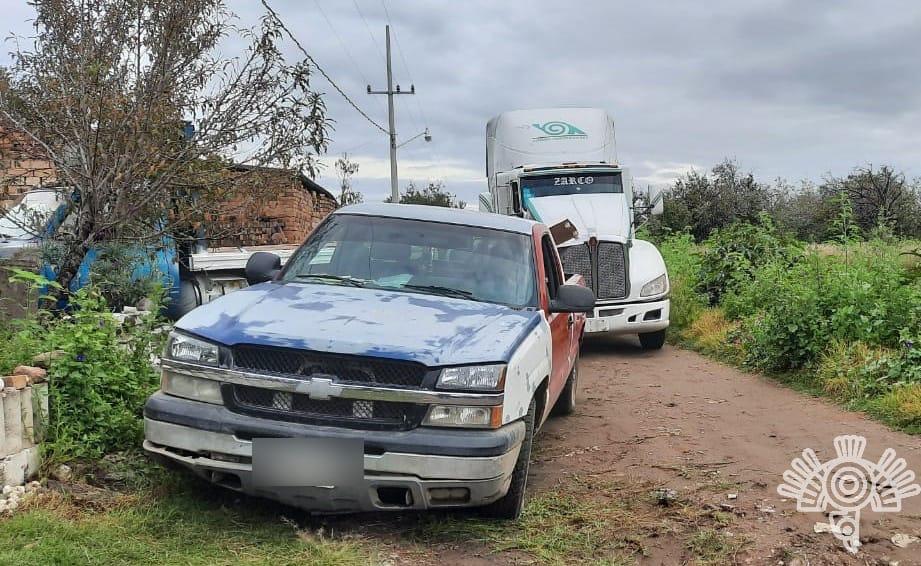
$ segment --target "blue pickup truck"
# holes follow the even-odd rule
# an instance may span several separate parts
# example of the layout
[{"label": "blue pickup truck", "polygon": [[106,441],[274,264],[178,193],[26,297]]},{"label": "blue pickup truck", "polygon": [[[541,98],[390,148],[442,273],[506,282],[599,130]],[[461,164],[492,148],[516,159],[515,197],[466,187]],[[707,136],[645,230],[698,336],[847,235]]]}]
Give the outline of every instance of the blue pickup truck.
[{"label": "blue pickup truck", "polygon": [[533,436],[554,407],[563,414],[575,410],[579,351],[587,312],[594,308],[594,296],[577,275],[566,281],[551,234],[543,224],[518,218],[425,206],[368,204],[339,209],[319,226],[282,269],[279,258],[266,252],[252,255],[246,269],[251,286],[199,307],[177,322],[163,357],[161,389],[145,403],[145,449],[155,457],[185,466],[216,484],[312,510],[333,512],[482,506],[491,517],[517,518],[522,508]]}]

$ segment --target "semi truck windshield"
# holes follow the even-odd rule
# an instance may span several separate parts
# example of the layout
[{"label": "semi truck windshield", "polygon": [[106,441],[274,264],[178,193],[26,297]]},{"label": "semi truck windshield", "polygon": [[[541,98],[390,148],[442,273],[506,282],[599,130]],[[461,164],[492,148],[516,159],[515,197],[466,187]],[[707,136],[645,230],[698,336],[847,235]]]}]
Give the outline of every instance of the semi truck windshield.
[{"label": "semi truck windshield", "polygon": [[541,177],[530,177],[521,179],[522,193],[525,201],[534,198],[563,195],[610,193],[624,193],[621,173],[574,173],[566,175],[556,175]]}]

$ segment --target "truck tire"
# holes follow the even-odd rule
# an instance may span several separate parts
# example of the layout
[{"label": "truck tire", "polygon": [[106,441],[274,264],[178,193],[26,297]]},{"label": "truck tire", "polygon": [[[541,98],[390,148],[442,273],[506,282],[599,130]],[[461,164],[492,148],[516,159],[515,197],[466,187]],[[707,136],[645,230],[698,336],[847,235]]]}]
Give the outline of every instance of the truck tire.
[{"label": "truck tire", "polygon": [[526,427],[525,434],[512,475],[508,492],[501,498],[487,505],[480,508],[480,513],[484,516],[497,519],[514,520],[520,516],[523,506],[535,428],[536,401],[532,399],[529,406],[528,411],[524,418],[524,422]]},{"label": "truck tire", "polygon": [[562,390],[553,408],[554,415],[569,415],[575,412],[576,406],[576,399],[578,387],[579,365],[579,357],[577,356],[572,369]]},{"label": "truck tire", "polygon": [[666,339],[666,329],[661,330],[649,333],[643,333],[639,334],[639,338],[641,345],[644,350],[657,350],[662,348]]}]

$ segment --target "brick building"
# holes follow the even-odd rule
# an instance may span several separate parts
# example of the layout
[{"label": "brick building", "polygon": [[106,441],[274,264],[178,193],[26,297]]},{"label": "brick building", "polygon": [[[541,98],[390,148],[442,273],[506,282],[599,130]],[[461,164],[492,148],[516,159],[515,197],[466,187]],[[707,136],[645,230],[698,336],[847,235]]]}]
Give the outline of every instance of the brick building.
[{"label": "brick building", "polygon": [[[300,244],[319,222],[338,207],[338,201],[331,193],[304,175],[281,169],[269,168],[256,168],[238,165],[231,168],[232,174],[237,176],[241,185],[254,187],[260,196],[255,203],[245,205],[240,201],[228,201],[224,212],[211,219],[209,231],[221,235],[208,243],[213,247],[276,244]],[[16,204],[24,193],[36,188],[55,184],[55,172],[52,164],[45,156],[40,146],[18,130],[0,121],[0,211]]]},{"label": "brick building", "polygon": [[208,232],[222,235],[217,239],[212,238],[209,242],[210,247],[245,246],[276,244],[300,244],[325,217],[338,207],[338,201],[330,192],[302,174],[293,175],[290,171],[272,168],[256,168],[237,165],[232,168],[239,176],[240,183],[265,185],[269,188],[256,189],[257,194],[265,190],[268,197],[266,201],[247,205],[237,201],[228,201],[225,212],[211,220]]},{"label": "brick building", "polygon": [[55,181],[55,173],[51,162],[46,158],[42,148],[25,134],[0,119],[0,209],[7,208],[16,204],[24,193],[34,188],[52,185]]}]

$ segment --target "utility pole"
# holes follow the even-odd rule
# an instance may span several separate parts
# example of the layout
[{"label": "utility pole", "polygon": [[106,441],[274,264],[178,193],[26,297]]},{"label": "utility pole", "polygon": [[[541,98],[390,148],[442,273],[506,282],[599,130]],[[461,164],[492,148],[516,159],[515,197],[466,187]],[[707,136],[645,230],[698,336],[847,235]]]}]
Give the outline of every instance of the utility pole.
[{"label": "utility pole", "polygon": [[394,101],[394,95],[407,94],[415,94],[414,84],[409,91],[401,91],[400,86],[396,84],[396,89],[394,90],[392,75],[390,29],[390,25],[385,26],[386,34],[386,55],[387,77],[387,91],[372,91],[370,85],[366,86],[368,94],[386,94],[388,98],[389,133],[392,203],[400,203],[398,182],[397,161],[396,153],[397,147],[397,140],[395,126]]}]

